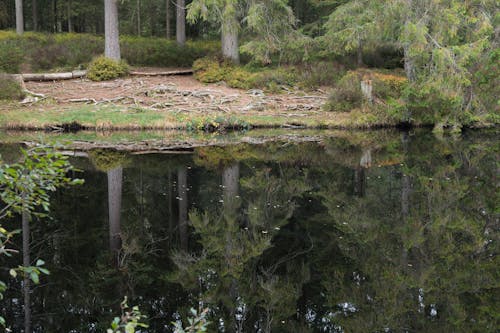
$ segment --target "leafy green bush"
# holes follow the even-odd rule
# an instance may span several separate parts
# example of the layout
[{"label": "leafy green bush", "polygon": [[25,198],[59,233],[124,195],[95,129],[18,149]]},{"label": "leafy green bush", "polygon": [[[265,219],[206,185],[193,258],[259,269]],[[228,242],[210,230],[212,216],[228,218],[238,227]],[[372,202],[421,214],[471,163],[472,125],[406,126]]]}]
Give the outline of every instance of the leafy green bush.
[{"label": "leafy green bush", "polygon": [[118,62],[112,59],[101,56],[94,59],[88,68],[87,76],[90,80],[97,81],[103,81],[110,80],[126,75],[128,72],[128,65],[124,61]]},{"label": "leafy green bush", "polygon": [[17,100],[22,99],[25,95],[19,83],[7,75],[3,74],[0,74],[0,100]]}]

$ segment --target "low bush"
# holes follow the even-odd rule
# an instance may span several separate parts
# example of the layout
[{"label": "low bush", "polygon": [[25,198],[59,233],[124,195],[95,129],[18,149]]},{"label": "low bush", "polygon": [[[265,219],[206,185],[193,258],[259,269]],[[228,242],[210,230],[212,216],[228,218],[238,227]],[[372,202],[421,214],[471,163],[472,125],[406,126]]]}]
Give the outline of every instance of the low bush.
[{"label": "low bush", "polygon": [[17,100],[22,99],[25,95],[19,83],[8,75],[0,73],[0,100]]},{"label": "low bush", "polygon": [[118,62],[112,59],[101,56],[92,61],[88,68],[87,76],[90,80],[95,81],[103,81],[110,80],[126,75],[128,72],[128,65],[123,61]]},{"label": "low bush", "polygon": [[407,86],[407,79],[396,71],[391,72],[383,71],[376,71],[365,69],[359,69],[354,71],[349,71],[336,85],[326,105],[326,109],[333,111],[345,112],[362,106],[363,102],[363,95],[361,89],[361,81],[367,80],[371,80],[373,89],[373,96],[375,99],[375,103],[381,104],[385,104],[389,101],[398,100],[402,95],[404,90]]},{"label": "low bush", "polygon": [[327,104],[326,102],[325,108],[331,111],[341,112],[345,112],[350,111],[361,106],[363,98],[360,86],[360,78],[358,73],[350,71],[340,80],[334,89],[329,98]]},{"label": "low bush", "polygon": [[[11,73],[18,73],[22,70],[35,72],[51,70],[65,70],[84,67],[96,57],[104,52],[104,36],[80,33],[47,34],[28,32],[20,36],[11,31],[0,31],[0,70]],[[122,56],[128,63],[135,66],[188,67],[198,58],[217,55],[220,49],[220,41],[188,41],[185,47],[180,47],[173,41],[155,37],[141,37],[121,36],[120,41]]]},{"label": "low bush", "polygon": [[0,46],[0,71],[8,73],[20,73],[20,67],[24,60],[23,52],[15,43],[9,42]]},{"label": "low bush", "polygon": [[317,61],[305,65],[299,68],[299,82],[301,87],[307,89],[311,89],[316,88],[322,86],[333,86],[344,76],[346,71],[344,67],[337,62],[331,61]]},{"label": "low bush", "polygon": [[202,58],[194,62],[193,67],[195,78],[200,81],[206,83],[226,82],[227,85],[234,88],[247,89],[262,89],[273,92],[278,92],[281,86],[292,86],[296,84],[298,77],[295,70],[291,68],[257,68],[235,66],[230,63],[211,58]]}]

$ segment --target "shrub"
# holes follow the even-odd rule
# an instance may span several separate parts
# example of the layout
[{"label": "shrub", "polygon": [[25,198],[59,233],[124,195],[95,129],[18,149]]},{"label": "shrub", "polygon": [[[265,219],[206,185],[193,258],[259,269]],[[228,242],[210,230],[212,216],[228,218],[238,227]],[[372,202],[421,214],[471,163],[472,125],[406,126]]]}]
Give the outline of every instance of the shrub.
[{"label": "shrub", "polygon": [[344,67],[336,62],[330,61],[319,61],[312,63],[308,64],[300,68],[299,76],[300,76],[299,82],[302,88],[310,89],[315,88],[321,86],[333,86],[337,82],[345,75],[345,71]]},{"label": "shrub", "polygon": [[214,83],[223,81],[227,83],[229,87],[244,89],[250,89],[254,88],[263,89],[274,92],[279,91],[280,86],[294,86],[297,82],[297,75],[293,69],[287,68],[269,68],[265,69],[261,68],[250,68],[234,66],[230,63],[209,58],[202,58],[194,62],[193,67],[195,78],[200,81],[206,83]]},{"label": "shrub", "polygon": [[128,72],[128,66],[124,61],[118,62],[112,59],[101,56],[94,59],[90,65],[88,69],[87,76],[90,80],[97,81],[102,81],[114,79],[126,75]]},{"label": "shrub", "polygon": [[0,47],[0,71],[8,73],[20,73],[20,66],[24,59],[22,51],[14,42],[9,42],[7,43],[3,43]]},{"label": "shrub", "polygon": [[398,100],[402,96],[403,92],[407,86],[407,79],[397,72],[392,72],[376,71],[364,69],[359,69],[354,71],[350,71],[338,82],[333,91],[326,106],[327,109],[334,111],[349,111],[362,105],[363,101],[363,96],[361,90],[361,80],[372,80],[373,94],[375,98],[375,102],[379,104],[387,104],[388,101]]},{"label": "shrub", "polygon": [[17,100],[22,99],[25,95],[19,83],[15,80],[9,76],[4,74],[0,74],[0,100]]},{"label": "shrub", "polygon": [[330,96],[328,101],[325,106],[329,111],[345,112],[350,111],[361,106],[363,98],[360,86],[360,76],[358,72],[350,71],[340,80]]},{"label": "shrub", "polygon": [[[96,57],[104,52],[104,36],[80,33],[68,33],[50,34],[27,32],[20,36],[11,31],[0,31],[0,70],[7,72],[18,73],[20,68],[29,71],[42,71],[58,69],[65,70],[85,66]],[[122,56],[130,64],[140,66],[190,66],[198,58],[217,55],[220,51],[220,41],[188,41],[185,47],[180,47],[174,42],[162,38],[121,36],[120,41]]]}]

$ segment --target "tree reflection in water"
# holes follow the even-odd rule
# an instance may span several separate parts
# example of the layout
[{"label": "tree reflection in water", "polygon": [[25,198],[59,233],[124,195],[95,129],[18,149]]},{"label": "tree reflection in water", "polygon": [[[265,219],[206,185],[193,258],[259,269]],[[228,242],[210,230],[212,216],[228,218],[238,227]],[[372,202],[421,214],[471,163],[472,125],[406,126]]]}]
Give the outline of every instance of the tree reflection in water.
[{"label": "tree reflection in water", "polygon": [[[105,151],[93,154],[94,166],[84,159],[74,159],[87,182],[82,188],[66,190],[54,197],[54,221],[32,224],[33,253],[42,258],[58,258],[57,262],[47,260],[51,273],[46,284],[32,292],[33,325],[42,332],[61,331],[98,331],[113,317],[110,311],[126,293],[150,318],[150,332],[170,332],[170,322],[185,317],[189,308],[200,305],[210,307],[211,331],[249,332],[494,332],[498,326],[499,286],[498,259],[499,221],[497,205],[498,146],[494,134],[473,133],[461,139],[439,139],[426,132],[406,133],[384,132],[339,133],[318,143],[295,144],[274,142],[263,145],[243,145],[197,148],[191,155],[107,155]],[[110,267],[106,249],[113,248],[115,234],[121,235],[120,255],[127,254],[118,270]],[[20,290],[14,287],[2,304],[10,304]],[[19,323],[19,311],[7,311],[7,319]],[[54,241],[43,243],[52,234],[59,234],[57,247]]]}]

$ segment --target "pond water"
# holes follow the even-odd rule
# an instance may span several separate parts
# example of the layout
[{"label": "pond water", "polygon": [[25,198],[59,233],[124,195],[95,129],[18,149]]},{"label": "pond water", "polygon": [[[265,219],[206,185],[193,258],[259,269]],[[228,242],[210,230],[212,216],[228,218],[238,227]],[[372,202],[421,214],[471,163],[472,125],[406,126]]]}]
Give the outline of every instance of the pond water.
[{"label": "pond water", "polygon": [[[33,222],[30,227],[30,252],[32,261],[42,257],[51,273],[31,289],[26,317],[21,281],[7,278],[7,272],[1,272],[9,287],[0,308],[14,332],[23,332],[26,324],[35,332],[103,332],[118,311],[124,295],[148,317],[149,328],[141,332],[172,332],[172,321],[186,320],[190,308],[210,308],[211,332],[498,332],[500,303],[499,220],[499,148],[496,133],[467,132],[462,138],[439,138],[426,131],[412,132],[357,132],[323,138],[320,142],[295,143],[280,141],[260,145],[238,144],[221,147],[202,147],[176,154],[129,154],[104,150],[90,151],[87,157],[71,158],[72,163],[81,170],[73,175],[86,180],[84,185],[61,190],[54,195],[51,207],[51,218]],[[22,261],[19,254],[7,263],[13,267]],[[21,250],[22,244],[20,236],[14,245]]]}]

